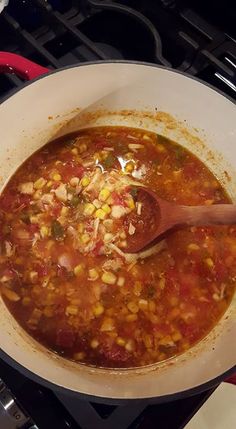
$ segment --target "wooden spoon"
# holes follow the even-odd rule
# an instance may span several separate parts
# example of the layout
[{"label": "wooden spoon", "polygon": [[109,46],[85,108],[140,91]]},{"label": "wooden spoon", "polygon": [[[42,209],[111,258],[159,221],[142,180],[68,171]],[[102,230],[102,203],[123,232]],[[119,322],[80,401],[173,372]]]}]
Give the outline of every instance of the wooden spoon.
[{"label": "wooden spoon", "polygon": [[153,242],[164,238],[165,233],[179,227],[190,226],[204,226],[218,224],[236,224],[236,205],[232,204],[221,204],[209,206],[187,206],[174,204],[166,201],[159,197],[151,190],[142,187],[138,189],[136,199],[139,210],[130,213],[126,218],[125,222],[127,231],[127,245],[123,251],[130,253],[136,253],[149,245]]}]

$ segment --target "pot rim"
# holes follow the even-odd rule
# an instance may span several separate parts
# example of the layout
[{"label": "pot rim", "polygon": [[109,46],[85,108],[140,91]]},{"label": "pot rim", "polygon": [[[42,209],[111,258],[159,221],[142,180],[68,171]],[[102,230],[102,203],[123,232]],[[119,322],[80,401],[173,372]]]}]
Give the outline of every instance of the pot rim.
[{"label": "pot rim", "polygon": [[24,366],[20,364],[10,356],[2,350],[0,348],[0,359],[2,359],[8,364],[25,376],[53,391],[70,396],[76,396],[81,399],[91,402],[104,403],[111,405],[129,404],[145,402],[148,404],[154,404],[170,402],[176,400],[182,399],[189,396],[199,394],[216,386],[236,372],[236,364],[226,371],[215,378],[204,383],[183,391],[160,396],[139,398],[116,398],[100,396],[95,396],[75,391],[54,383],[34,373]]},{"label": "pot rim", "polygon": [[[57,391],[63,394],[72,395],[88,401],[112,404],[136,403],[145,402],[148,404],[153,403],[162,403],[180,399],[197,394],[214,387],[236,371],[236,365],[219,375],[217,377],[202,384],[198,385],[186,390],[161,396],[149,397],[132,399],[126,398],[116,398],[100,396],[95,396],[75,391],[54,383],[38,375],[19,363],[6,353],[0,348],[0,356],[4,361],[27,377],[37,382],[54,391]],[[185,72],[168,67],[153,63],[137,61],[121,60],[108,60],[106,61],[98,61],[84,62],[66,66],[53,70],[51,70],[47,73],[40,75],[33,79],[27,82],[24,82],[20,88],[16,88],[10,91],[7,95],[2,98],[1,103],[2,104],[17,93],[38,80],[48,76],[68,69],[77,68],[85,66],[94,66],[104,64],[119,64],[155,67],[159,69],[166,70],[173,73],[182,75],[187,78],[194,80],[214,91],[217,95],[218,93],[230,101],[232,105],[236,105],[236,101],[231,97],[207,82],[205,82],[197,77],[189,75]]]},{"label": "pot rim", "polygon": [[173,73],[182,75],[187,78],[196,81],[201,84],[209,88],[215,92],[219,94],[230,101],[234,105],[236,105],[236,101],[230,96],[219,89],[210,84],[195,76],[190,75],[186,72],[169,67],[153,63],[139,61],[125,60],[101,60],[99,61],[87,61],[66,66],[57,69],[51,70],[49,69],[48,73],[42,74],[28,81],[22,83],[22,87],[10,90],[8,94],[2,98],[0,105],[2,104],[17,93],[24,89],[26,87],[43,78],[57,73],[68,69],[77,68],[85,66],[107,64],[117,64],[138,65],[143,66],[154,67],[159,69],[166,70]]}]

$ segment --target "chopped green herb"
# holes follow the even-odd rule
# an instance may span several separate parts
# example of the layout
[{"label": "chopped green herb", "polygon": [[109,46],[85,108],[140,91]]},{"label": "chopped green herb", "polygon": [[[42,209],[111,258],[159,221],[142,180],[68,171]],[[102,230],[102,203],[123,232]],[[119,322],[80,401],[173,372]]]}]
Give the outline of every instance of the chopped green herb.
[{"label": "chopped green herb", "polygon": [[68,186],[67,188],[67,192],[73,194],[75,194],[76,190],[75,188]]},{"label": "chopped green herb", "polygon": [[115,158],[112,154],[109,153],[106,159],[102,162],[105,168],[109,168],[113,166],[116,160],[116,156]]},{"label": "chopped green herb", "polygon": [[53,220],[52,223],[51,227],[51,231],[52,237],[56,239],[60,239],[63,238],[64,234],[64,230],[62,226],[57,220]]},{"label": "chopped green herb", "polygon": [[29,214],[22,212],[20,216],[20,219],[26,224],[30,224],[30,219]]},{"label": "chopped green herb", "polygon": [[155,295],[156,291],[155,287],[151,285],[149,285],[147,291],[147,297],[150,298],[151,298]]},{"label": "chopped green herb", "polygon": [[133,187],[130,192],[131,196],[135,199],[137,197],[138,189],[135,187]]},{"label": "chopped green herb", "polygon": [[157,143],[165,145],[169,143],[169,140],[165,137],[161,135],[157,135]]},{"label": "chopped green herb", "polygon": [[185,160],[186,156],[186,150],[184,149],[180,146],[176,145],[175,149],[175,153],[176,159],[180,164]]},{"label": "chopped green herb", "polygon": [[80,202],[80,197],[78,195],[74,195],[70,201],[70,206],[74,208],[76,208]]}]

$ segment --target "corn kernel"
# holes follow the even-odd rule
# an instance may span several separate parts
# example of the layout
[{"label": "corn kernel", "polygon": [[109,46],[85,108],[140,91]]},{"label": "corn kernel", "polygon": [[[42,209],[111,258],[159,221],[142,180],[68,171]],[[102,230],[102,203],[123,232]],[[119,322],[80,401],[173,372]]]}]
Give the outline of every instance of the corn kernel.
[{"label": "corn kernel", "polygon": [[104,188],[100,191],[98,199],[103,202],[105,202],[110,195],[110,193],[109,189],[105,188]]},{"label": "corn kernel", "polygon": [[127,308],[128,308],[130,312],[136,314],[134,313],[138,313],[139,309],[138,305],[134,302],[132,301],[127,304]]},{"label": "corn kernel", "polygon": [[80,276],[84,271],[84,265],[82,264],[78,264],[74,269],[74,271],[73,269],[75,275],[78,276]]},{"label": "corn kernel", "polygon": [[84,233],[83,235],[82,233],[81,240],[83,244],[87,244],[90,240],[90,235],[88,233]]},{"label": "corn kernel", "polygon": [[84,230],[84,226],[83,223],[79,223],[77,226],[77,228],[78,232],[82,234]]},{"label": "corn kernel", "polygon": [[212,296],[214,300],[218,302],[219,300],[220,302],[220,296],[216,293],[215,292]]},{"label": "corn kernel", "polygon": [[200,248],[197,244],[193,243],[190,243],[188,246],[188,250],[194,250],[192,251],[196,250],[199,250]]},{"label": "corn kernel", "polygon": [[87,145],[85,143],[81,143],[79,146],[79,150],[81,154],[82,153],[86,151],[87,149]]},{"label": "corn kernel", "polygon": [[32,300],[28,297],[24,297],[22,300],[22,304],[23,306],[27,306],[30,305],[31,301]]},{"label": "corn kernel", "polygon": [[[138,296],[140,296],[142,289],[142,283],[139,281],[135,281],[133,290],[135,295]],[[131,271],[134,276],[135,278],[135,276],[139,275],[139,270],[137,274],[138,275],[135,275],[135,271],[137,267],[133,267],[132,271]]]},{"label": "corn kernel", "polygon": [[98,340],[94,339],[93,339],[90,344],[91,348],[95,349],[96,348],[97,348],[99,344]]},{"label": "corn kernel", "polygon": [[30,215],[30,220],[31,224],[35,224],[39,223],[39,217],[36,215],[32,215],[31,217]]},{"label": "corn kernel", "polygon": [[116,340],[116,344],[123,347],[123,345],[124,347],[126,343],[124,339],[120,337],[117,337]]},{"label": "corn kernel", "polygon": [[66,307],[66,315],[77,315],[78,313],[78,308],[76,306],[70,305]]},{"label": "corn kernel", "polygon": [[142,140],[151,140],[151,137],[146,134],[144,134],[142,138],[144,139]]},{"label": "corn kernel", "polygon": [[70,181],[70,185],[74,187],[79,185],[80,179],[77,177],[73,177]]},{"label": "corn kernel", "polygon": [[102,210],[107,214],[109,214],[111,211],[111,209],[109,205],[107,204],[103,204],[102,206]]},{"label": "corn kernel", "polygon": [[34,271],[31,271],[29,274],[30,281],[33,282],[37,280],[38,278],[38,272]]},{"label": "corn kernel", "polygon": [[169,346],[174,345],[173,342],[173,341],[170,335],[166,335],[166,336],[160,339],[159,344],[160,345],[165,346]]},{"label": "corn kernel", "polygon": [[135,204],[133,198],[129,198],[127,202],[129,208],[133,210],[135,208]]},{"label": "corn kernel", "polygon": [[77,155],[78,154],[78,150],[75,146],[71,151],[72,154]]},{"label": "corn kernel", "polygon": [[49,181],[48,182],[46,186],[48,187],[46,188],[50,188],[52,186],[53,182],[51,180]]},{"label": "corn kernel", "polygon": [[214,200],[213,199],[209,199],[205,201],[204,204],[204,205],[208,205],[208,206],[213,204],[214,202]]},{"label": "corn kernel", "polygon": [[121,287],[124,286],[125,280],[125,278],[121,276],[119,276],[117,281],[117,285]]},{"label": "corn kernel", "polygon": [[134,166],[133,162],[128,162],[125,167],[125,171],[126,173],[130,173],[134,170]]},{"label": "corn kernel", "polygon": [[94,268],[93,268],[91,269],[90,269],[88,273],[89,273],[89,279],[93,280],[97,280],[99,276],[99,275],[98,271]]},{"label": "corn kernel", "polygon": [[97,209],[95,213],[95,217],[100,219],[103,220],[104,220],[107,214],[101,209]]},{"label": "corn kernel", "polygon": [[126,239],[127,238],[126,235],[125,231],[122,231],[119,235],[121,239]]},{"label": "corn kernel", "polygon": [[34,188],[37,190],[42,189],[46,183],[47,181],[43,178],[42,177],[40,178],[34,182]]},{"label": "corn kernel", "polygon": [[133,340],[131,339],[129,340],[128,340],[125,346],[125,349],[129,352],[130,352],[134,351],[135,345]]},{"label": "corn kernel", "polygon": [[95,206],[91,203],[86,203],[84,206],[84,212],[83,210],[84,215],[89,216],[93,214],[95,210]]},{"label": "corn kernel", "polygon": [[147,310],[148,308],[148,301],[144,299],[140,299],[138,303],[139,304],[139,308],[143,310]]},{"label": "corn kernel", "polygon": [[85,354],[84,352],[77,352],[79,353],[75,353],[73,356],[74,359],[80,361],[84,359],[86,355]]},{"label": "corn kernel", "polygon": [[61,179],[61,175],[59,173],[55,173],[55,175],[54,173],[52,177],[54,181],[60,181]]},{"label": "corn kernel", "polygon": [[212,259],[213,258],[206,258],[205,261],[206,265],[210,268],[213,268],[214,267],[214,263]]},{"label": "corn kernel", "polygon": [[61,210],[61,215],[63,216],[67,215],[68,211],[69,211],[68,207],[64,206],[63,206]]},{"label": "corn kernel", "polygon": [[133,322],[137,320],[138,319],[137,314],[128,314],[126,317],[126,321],[129,322]]},{"label": "corn kernel", "polygon": [[90,181],[89,177],[85,176],[84,176],[81,181],[81,185],[84,187],[88,186],[90,182]]},{"label": "corn kernel", "polygon": [[159,152],[166,152],[166,148],[161,144],[159,143],[155,145],[157,146],[156,147]]},{"label": "corn kernel", "polygon": [[107,243],[111,241],[112,241],[112,240],[114,236],[113,234],[109,233],[105,233],[104,238],[104,242]]},{"label": "corn kernel", "polygon": [[42,195],[42,191],[39,189],[34,193],[33,197],[35,200],[39,200],[40,199]]},{"label": "corn kernel", "polygon": [[109,332],[114,330],[114,322],[112,318],[108,317],[104,319],[100,329],[102,333],[103,332]]},{"label": "corn kernel", "polygon": [[99,302],[94,308],[93,312],[96,318],[97,317],[98,317],[104,313],[104,308]]},{"label": "corn kernel", "polygon": [[111,272],[104,272],[102,276],[102,281],[107,284],[112,285],[116,283],[116,276]]},{"label": "corn kernel", "polygon": [[176,331],[173,335],[172,333],[172,338],[174,342],[180,341],[182,338],[182,336],[180,332],[178,331]]},{"label": "corn kernel", "polygon": [[42,238],[44,238],[48,236],[49,234],[49,228],[46,226],[41,226],[40,230],[40,234]]}]

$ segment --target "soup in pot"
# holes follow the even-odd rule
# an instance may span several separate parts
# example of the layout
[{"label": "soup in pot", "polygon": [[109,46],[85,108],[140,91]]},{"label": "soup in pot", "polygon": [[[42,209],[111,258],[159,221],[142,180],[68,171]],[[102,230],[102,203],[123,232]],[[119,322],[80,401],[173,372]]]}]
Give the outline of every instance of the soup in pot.
[{"label": "soup in pot", "polygon": [[158,244],[143,252],[132,254],[126,252],[127,238],[135,233],[135,226],[127,220],[132,212],[142,220],[145,215],[142,205],[137,198],[137,187],[144,185],[156,192],[158,196],[169,201],[187,205],[232,203],[217,179],[201,161],[183,147],[161,136],[142,130],[123,127],[99,127],[80,131],[74,135],[68,135],[43,147],[29,158],[14,174],[3,191],[0,200],[0,286],[2,297],[13,316],[28,333],[51,350],[67,358],[94,366],[119,368],[143,366],[167,359],[184,352],[208,334],[228,307],[233,294],[236,280],[236,226],[190,227],[174,232]]}]

